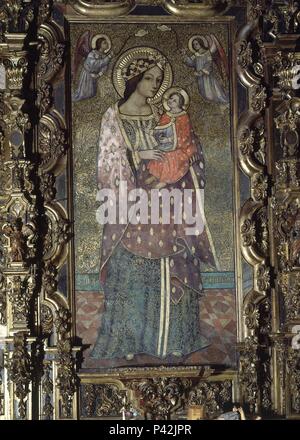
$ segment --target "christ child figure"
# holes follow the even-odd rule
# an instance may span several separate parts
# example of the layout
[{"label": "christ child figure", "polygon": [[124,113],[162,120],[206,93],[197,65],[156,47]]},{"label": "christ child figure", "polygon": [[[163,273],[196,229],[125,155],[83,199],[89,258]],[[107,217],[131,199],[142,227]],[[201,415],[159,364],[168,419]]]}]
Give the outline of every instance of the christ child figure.
[{"label": "christ child figure", "polygon": [[163,158],[159,160],[150,160],[147,167],[151,176],[146,181],[147,184],[155,183],[155,188],[160,189],[167,185],[178,181],[188,172],[190,159],[197,151],[196,139],[194,134],[189,116],[187,112],[189,101],[189,95],[181,88],[177,87],[173,87],[166,91],[162,101],[165,112],[161,116],[158,125],[153,129],[153,134],[160,151],[164,152]]}]

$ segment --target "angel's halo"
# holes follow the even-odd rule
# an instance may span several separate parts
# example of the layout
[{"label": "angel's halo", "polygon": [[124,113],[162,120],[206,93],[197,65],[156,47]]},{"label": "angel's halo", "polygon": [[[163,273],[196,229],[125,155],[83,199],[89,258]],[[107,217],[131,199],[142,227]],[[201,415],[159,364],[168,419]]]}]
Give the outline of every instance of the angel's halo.
[{"label": "angel's halo", "polygon": [[103,52],[106,53],[106,54],[110,52],[112,45],[111,39],[105,34],[97,34],[92,38],[91,42],[91,46],[93,50],[96,49],[96,45],[98,40],[101,38],[106,40],[108,44],[108,48]]},{"label": "angel's halo", "polygon": [[190,52],[195,53],[199,52],[195,50],[193,46],[193,42],[196,40],[200,40],[205,44],[206,48],[205,50],[203,47],[203,52],[209,50],[210,46],[208,38],[205,37],[207,36],[201,35],[195,35],[190,38],[188,43],[188,47],[190,51]]},{"label": "angel's halo", "polygon": [[163,106],[166,111],[170,111],[169,105],[168,104],[168,100],[172,94],[179,94],[183,97],[184,101],[184,105],[183,107],[184,111],[187,111],[188,108],[190,103],[190,98],[187,92],[183,88],[176,86],[169,88],[163,95],[162,100]]}]

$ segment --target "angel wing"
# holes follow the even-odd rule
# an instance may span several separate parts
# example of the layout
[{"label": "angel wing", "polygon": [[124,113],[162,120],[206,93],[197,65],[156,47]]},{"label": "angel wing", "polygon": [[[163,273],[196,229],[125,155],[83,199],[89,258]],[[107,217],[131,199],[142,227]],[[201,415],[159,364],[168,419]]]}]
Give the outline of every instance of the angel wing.
[{"label": "angel wing", "polygon": [[77,74],[78,70],[79,67],[83,59],[85,59],[91,50],[91,32],[89,31],[85,31],[79,38],[76,45],[72,69],[73,77],[75,78]]},{"label": "angel wing", "polygon": [[213,57],[213,59],[218,69],[222,79],[227,82],[229,75],[228,60],[225,52],[224,49],[218,39],[214,34],[211,34],[207,36],[208,43],[209,41],[210,51]]}]

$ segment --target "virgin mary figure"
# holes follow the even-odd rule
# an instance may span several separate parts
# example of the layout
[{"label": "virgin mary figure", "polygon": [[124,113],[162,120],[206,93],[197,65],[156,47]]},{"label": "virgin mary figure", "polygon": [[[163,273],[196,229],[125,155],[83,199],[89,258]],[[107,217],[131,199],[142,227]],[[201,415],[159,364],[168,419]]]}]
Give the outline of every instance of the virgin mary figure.
[{"label": "virgin mary figure", "polygon": [[[164,224],[160,219],[159,224],[143,224],[121,218],[118,224],[104,224],[102,237],[100,276],[104,289],[105,305],[98,337],[90,356],[95,359],[124,358],[131,361],[138,353],[162,359],[171,356],[179,358],[207,347],[210,343],[201,333],[199,314],[200,298],[203,290],[200,271],[201,262],[216,267],[217,263],[209,230],[207,226],[193,235],[187,235],[184,224],[176,224],[172,215],[169,224]],[[147,166],[148,161],[161,159],[164,153],[157,148],[157,142],[151,134],[159,121],[158,103],[164,93],[172,84],[172,69],[165,56],[155,49],[148,47],[137,47],[129,50],[121,55],[114,68],[113,78],[115,87],[122,98],[105,112],[101,121],[98,162],[98,189],[108,188],[118,194],[122,182],[126,184],[128,192],[142,188],[150,195],[151,189],[146,183],[149,173]],[[177,189],[203,189],[205,185],[205,169],[202,148],[193,130],[190,135],[197,146],[197,152],[191,160],[188,172],[177,183],[168,185],[168,190]],[[203,199],[195,197],[191,204],[200,203],[204,221]],[[120,200],[116,197],[118,210]]]}]

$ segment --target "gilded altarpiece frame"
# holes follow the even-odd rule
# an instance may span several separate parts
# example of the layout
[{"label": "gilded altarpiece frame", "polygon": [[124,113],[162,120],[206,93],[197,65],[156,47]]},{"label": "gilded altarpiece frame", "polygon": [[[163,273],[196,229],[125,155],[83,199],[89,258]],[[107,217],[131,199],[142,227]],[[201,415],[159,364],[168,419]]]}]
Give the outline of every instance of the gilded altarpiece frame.
[{"label": "gilded altarpiece frame", "polygon": [[[171,0],[149,1],[56,1],[14,0],[10,3],[0,2],[0,145],[1,167],[0,220],[1,234],[0,251],[0,419],[77,419],[118,418],[132,407],[143,417],[154,419],[186,418],[194,409],[203,408],[206,418],[214,418],[232,401],[242,401],[253,415],[300,418],[300,357],[298,333],[300,327],[299,260],[299,110],[298,83],[300,64],[297,48],[299,25],[299,2],[227,1],[192,2]],[[162,39],[169,32],[176,33],[179,66],[181,57],[191,60],[181,45],[195,51],[194,36],[202,41],[228,60],[228,97],[220,85],[225,63],[216,78],[210,78],[223,102],[218,101],[228,132],[228,146],[232,185],[232,237],[227,236],[232,245],[234,269],[214,273],[214,281],[227,285],[229,271],[234,279],[235,327],[234,362],[212,360],[182,361],[131,361],[109,365],[85,364],[91,341],[84,339],[78,311],[78,291],[83,291],[82,300],[87,297],[82,286],[95,283],[95,273],[77,275],[81,256],[88,257],[86,249],[77,245],[80,234],[91,234],[89,219],[86,230],[76,212],[82,168],[78,167],[78,120],[92,117],[92,111],[104,112],[108,105],[116,101],[122,75],[111,67],[101,72],[101,78],[80,89],[83,60],[97,45],[96,38],[82,55],[78,42],[82,36],[97,36],[108,55],[112,45],[114,53],[109,63],[121,62],[123,49],[128,55],[139,46],[144,62],[160,31]],[[187,86],[191,97],[191,121],[198,133],[195,104],[203,102],[204,116],[211,96],[195,72],[177,74],[173,66],[165,76],[175,76],[175,83],[169,82],[164,92],[174,84],[185,101]],[[161,52],[168,58],[168,48],[162,44],[150,60],[161,63]],[[123,44],[122,37],[125,29],[136,37],[133,42]],[[202,273],[209,289],[214,285],[209,270]],[[203,133],[204,150],[211,136]],[[83,147],[89,133],[83,131]],[[207,212],[209,223],[213,223],[213,215]],[[81,315],[91,313],[88,306]],[[78,102],[88,98],[91,104]]]}]

